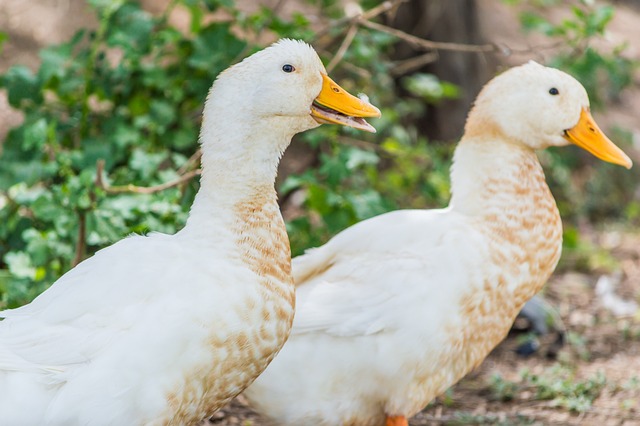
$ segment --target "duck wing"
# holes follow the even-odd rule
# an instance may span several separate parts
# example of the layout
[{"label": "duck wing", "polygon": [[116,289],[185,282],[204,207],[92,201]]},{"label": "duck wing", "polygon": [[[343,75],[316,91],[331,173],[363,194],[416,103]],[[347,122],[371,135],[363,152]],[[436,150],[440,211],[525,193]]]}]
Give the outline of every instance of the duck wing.
[{"label": "duck wing", "polygon": [[449,290],[468,281],[460,262],[473,262],[478,256],[472,252],[474,233],[465,219],[451,212],[443,214],[446,210],[401,210],[382,215],[362,222],[340,233],[326,244],[294,259],[292,266],[297,288],[296,312],[292,335],[317,332],[340,336],[367,335],[400,328],[408,306],[422,307],[422,303],[416,303],[415,297],[437,297],[439,283],[447,283]]}]

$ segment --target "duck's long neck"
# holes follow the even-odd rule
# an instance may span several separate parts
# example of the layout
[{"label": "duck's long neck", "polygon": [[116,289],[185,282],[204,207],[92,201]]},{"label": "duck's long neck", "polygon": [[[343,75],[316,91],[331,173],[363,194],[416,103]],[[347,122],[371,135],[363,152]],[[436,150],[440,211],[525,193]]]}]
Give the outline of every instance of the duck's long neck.
[{"label": "duck's long neck", "polygon": [[[455,152],[451,175],[452,187],[451,207],[456,211],[473,216],[491,217],[496,214],[506,214],[513,210],[533,209],[538,210],[542,207],[552,207],[555,212],[555,203],[546,183],[544,174],[536,155],[533,150],[500,138],[495,137],[490,139],[472,138],[462,138]],[[543,202],[545,206],[540,206],[538,202]]]},{"label": "duck's long neck", "polygon": [[469,216],[487,236],[490,242],[493,262],[504,269],[511,268],[505,276],[510,282],[521,281],[519,277],[531,277],[530,282],[525,283],[528,288],[520,295],[525,301],[539,290],[555,267],[560,255],[562,236],[561,220],[553,197],[546,183],[543,171],[534,151],[499,136],[490,138],[472,137],[463,138],[456,151],[452,171],[452,192],[451,209]]},{"label": "duck's long neck", "polygon": [[282,221],[278,208],[274,186],[279,161],[283,151],[290,142],[293,132],[275,123],[269,123],[265,120],[243,121],[243,117],[233,116],[223,108],[210,104],[205,107],[205,111],[200,138],[202,149],[202,175],[200,179],[200,188],[193,203],[183,234],[195,234],[203,238],[220,239],[237,228],[237,221],[252,220],[248,217],[254,212],[269,210],[270,219],[279,225]]},{"label": "duck's long neck", "polygon": [[196,229],[201,233],[217,226],[230,226],[237,216],[238,209],[248,204],[257,205],[271,204],[276,205],[276,195],[274,184],[280,157],[290,141],[292,133],[277,126],[270,127],[262,122],[239,122],[240,117],[226,117],[222,115],[206,114],[201,133],[202,155],[202,173],[199,190],[192,206],[185,230]]},{"label": "duck's long neck", "polygon": [[196,242],[213,250],[220,250],[224,255],[243,264],[260,277],[263,284],[291,304],[293,299],[289,241],[277,201],[274,185],[279,161],[282,153],[289,143],[294,132],[290,127],[278,122],[264,123],[264,119],[239,125],[237,119],[226,118],[207,113],[201,134],[203,172],[200,188],[195,198],[186,225],[180,232],[191,243]]}]

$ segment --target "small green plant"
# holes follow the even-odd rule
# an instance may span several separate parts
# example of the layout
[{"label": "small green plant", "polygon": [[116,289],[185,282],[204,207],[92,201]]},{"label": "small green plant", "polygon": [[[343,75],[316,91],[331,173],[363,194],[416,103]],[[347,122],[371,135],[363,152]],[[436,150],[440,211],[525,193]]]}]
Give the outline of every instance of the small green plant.
[{"label": "small green plant", "polygon": [[489,387],[491,394],[492,399],[503,402],[509,401],[513,400],[516,396],[518,391],[518,387],[517,383],[504,379],[501,375],[497,374],[493,374],[489,380]]},{"label": "small green plant", "polygon": [[594,401],[607,384],[606,377],[600,371],[594,376],[584,380],[577,379],[571,369],[557,365],[541,374],[533,374],[527,370],[522,371],[520,375],[520,381],[516,382],[506,380],[498,375],[492,376],[489,385],[489,389],[498,400],[505,401],[511,400],[521,396],[526,391],[531,394],[534,400],[549,400],[553,406],[565,408],[573,412],[584,412],[590,409]]},{"label": "small green plant", "polygon": [[563,255],[558,265],[557,270],[564,271],[570,270],[588,273],[594,271],[598,271],[602,273],[610,273],[620,269],[619,263],[610,251],[590,242],[579,233],[577,228],[571,224],[564,225],[563,236]]},{"label": "small green plant", "polygon": [[535,424],[535,420],[523,415],[505,416],[506,415],[490,414],[479,415],[463,412],[455,412],[455,419],[445,422],[447,426],[480,425],[511,426],[525,426]]},{"label": "small green plant", "polygon": [[623,389],[628,390],[640,390],[640,379],[638,376],[634,375],[635,376],[630,377],[622,386]]},{"label": "small green plant", "polygon": [[522,377],[525,383],[526,383],[535,389],[536,394],[535,398],[541,400],[551,400],[553,405],[566,408],[575,412],[583,412],[588,410],[592,406],[593,402],[600,394],[607,382],[603,373],[599,372],[593,377],[583,380],[576,379],[572,373],[568,369],[557,366],[552,369],[547,375],[535,375],[525,372]]},{"label": "small green plant", "polygon": [[588,348],[587,342],[584,336],[574,331],[568,331],[566,334],[567,343],[572,349],[583,361],[587,361],[591,358],[591,354]]}]

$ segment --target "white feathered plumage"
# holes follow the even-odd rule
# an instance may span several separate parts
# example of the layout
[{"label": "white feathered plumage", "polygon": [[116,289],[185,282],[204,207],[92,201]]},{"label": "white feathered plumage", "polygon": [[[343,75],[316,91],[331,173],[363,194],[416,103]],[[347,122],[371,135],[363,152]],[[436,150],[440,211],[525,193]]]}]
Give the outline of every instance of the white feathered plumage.
[{"label": "white feathered plumage", "polygon": [[326,71],[313,49],[302,42],[285,40],[255,54],[222,73],[213,85],[205,105],[201,136],[203,173],[199,190],[185,227],[175,235],[156,234],[129,237],[99,252],[61,277],[53,286],[28,305],[0,313],[5,318],[0,324],[0,424],[13,426],[42,425],[181,425],[197,423],[233,398],[262,371],[287,338],[293,317],[294,289],[290,274],[290,253],[286,231],[277,205],[274,184],[279,158],[294,134],[317,126],[319,122],[337,122],[366,130],[373,130],[361,117],[380,115],[377,109],[346,93],[326,76]]},{"label": "white feathered plumage", "polygon": [[630,167],[631,160],[602,134],[590,116],[586,91],[575,79],[560,71],[531,63],[509,70],[488,83],[478,97],[466,124],[465,133],[456,150],[452,172],[452,199],[449,207],[441,210],[408,210],[391,212],[356,224],[336,236],[323,246],[293,260],[293,273],[297,287],[296,314],[291,337],[266,371],[244,393],[258,411],[274,420],[277,425],[374,426],[408,425],[406,421],[482,361],[505,336],[522,305],[542,287],[554,269],[561,252],[562,229],[560,217],[534,150],[575,143],[605,160]]}]

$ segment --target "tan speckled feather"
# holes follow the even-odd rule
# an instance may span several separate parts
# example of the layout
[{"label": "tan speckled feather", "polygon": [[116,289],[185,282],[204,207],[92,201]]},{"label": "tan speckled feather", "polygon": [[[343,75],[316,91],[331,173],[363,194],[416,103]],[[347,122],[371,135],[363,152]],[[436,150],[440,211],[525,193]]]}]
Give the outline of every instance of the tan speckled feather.
[{"label": "tan speckled feather", "polygon": [[[374,107],[343,91],[328,76],[315,50],[303,42],[283,40],[220,73],[205,103],[200,137],[203,169],[200,184],[185,227],[174,235],[154,234],[125,238],[78,265],[26,307],[0,312],[0,386],[0,423],[4,425],[92,426],[155,425],[196,425],[242,391],[260,374],[287,340],[293,319],[295,298],[291,272],[290,250],[285,227],[278,207],[274,185],[279,160],[294,134],[319,126],[318,117],[372,132],[373,128],[361,118],[380,114]],[[333,92],[341,96],[332,105],[314,109],[313,102],[321,96],[331,101]]]},{"label": "tan speckled feather", "polygon": [[[354,225],[334,237],[328,243],[293,260],[297,309],[291,337],[271,365],[244,393],[256,409],[279,425],[335,426],[340,425],[377,426],[401,424],[478,365],[505,336],[523,304],[543,287],[559,260],[562,242],[562,222],[534,150],[567,144],[571,134],[586,136],[582,146],[607,160],[630,166],[630,160],[600,133],[589,117],[587,94],[577,80],[559,71],[531,63],[506,72],[486,85],[469,116],[464,135],[455,152],[451,174],[452,198],[448,208],[440,210],[408,210],[391,212]],[[609,151],[605,156],[601,147],[592,148],[599,142]]]}]

